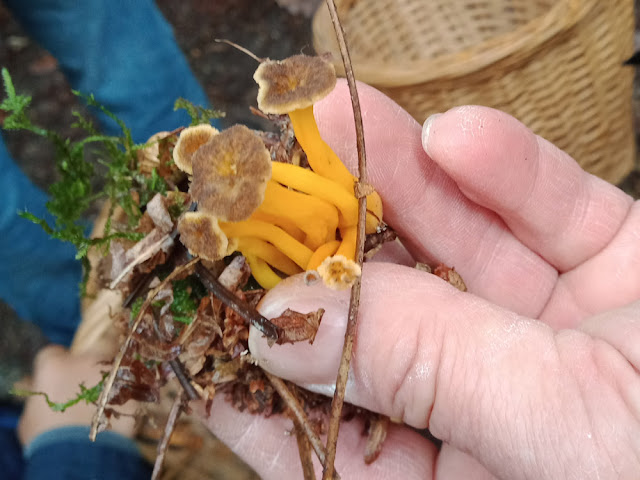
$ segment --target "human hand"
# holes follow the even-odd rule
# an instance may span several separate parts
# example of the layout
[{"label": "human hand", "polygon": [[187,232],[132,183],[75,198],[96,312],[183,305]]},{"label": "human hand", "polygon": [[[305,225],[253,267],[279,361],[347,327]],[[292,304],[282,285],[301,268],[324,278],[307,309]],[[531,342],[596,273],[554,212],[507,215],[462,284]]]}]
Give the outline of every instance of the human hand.
[{"label": "human hand", "polygon": [[[397,230],[415,260],[453,265],[463,276],[470,293],[461,293],[437,277],[407,267],[385,263],[365,264],[358,329],[346,399],[416,428],[427,428],[444,442],[441,449],[402,424],[392,424],[379,459],[367,467],[362,460],[365,439],[357,421],[341,425],[336,466],[343,478],[621,478],[637,478],[640,467],[640,252],[640,208],[616,187],[583,172],[572,159],[504,113],[481,107],[459,107],[431,120],[422,147],[420,126],[401,109],[373,89],[359,85],[368,155],[369,179],[384,200],[385,220]],[[262,366],[273,373],[320,392],[331,393],[341,353],[349,293],[331,291],[318,284],[307,288],[296,276],[281,283],[264,298],[260,310],[267,316],[278,316],[285,307],[307,312],[322,306],[326,311],[315,343],[268,347],[258,332],[252,332],[251,350]],[[210,428],[266,478],[301,478],[295,438],[284,436],[291,423],[283,418],[265,418],[239,413],[218,398],[207,421]],[[340,82],[333,93],[315,107],[322,136],[353,171],[355,163],[354,128],[346,85]]]},{"label": "human hand", "polygon": [[[109,368],[98,363],[106,358],[92,354],[74,354],[57,345],[51,345],[41,349],[34,362],[34,371],[32,384],[30,390],[46,393],[53,402],[65,402],[76,397],[79,390],[79,384],[83,383],[88,388],[93,387],[101,380],[101,372]],[[66,426],[89,426],[96,409],[95,405],[82,401],[62,412],[53,411],[41,396],[31,396],[26,402],[18,427],[18,437],[23,446],[28,445],[35,437],[47,431]],[[110,420],[112,430],[128,437],[133,437],[135,421],[132,416],[122,416]],[[125,413],[133,413],[136,409],[135,402],[130,401],[118,411]]]}]

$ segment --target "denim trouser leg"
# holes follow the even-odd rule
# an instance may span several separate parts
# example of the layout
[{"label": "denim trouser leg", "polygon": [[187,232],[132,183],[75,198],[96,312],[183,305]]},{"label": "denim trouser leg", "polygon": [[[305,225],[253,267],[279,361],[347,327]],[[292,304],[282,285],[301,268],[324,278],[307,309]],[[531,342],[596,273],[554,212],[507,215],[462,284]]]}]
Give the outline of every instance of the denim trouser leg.
[{"label": "denim trouser leg", "polygon": [[[4,0],[29,34],[56,57],[74,89],[95,95],[96,99],[124,121],[130,127],[135,142],[143,142],[154,133],[188,124],[189,119],[183,111],[173,112],[175,98],[184,97],[197,104],[208,105],[207,97],[191,72],[184,56],[176,44],[171,28],[151,0]],[[12,306],[22,318],[38,323],[52,341],[68,345],[79,319],[78,283],[80,279],[80,268],[71,246],[49,239],[40,228],[16,216],[16,210],[28,210],[39,216],[45,215],[46,196],[30,183],[9,157],[4,146],[0,144],[0,183],[5,200],[0,203],[0,297]],[[114,122],[98,112],[97,116],[105,132],[111,134],[120,132]]]},{"label": "denim trouser leg", "polygon": [[0,189],[3,199],[0,205],[0,297],[14,308],[20,317],[38,324],[51,341],[65,345],[70,343],[80,317],[78,294],[78,286],[81,279],[81,270],[79,262],[75,260],[75,250],[72,245],[49,238],[40,227],[18,216],[17,211],[27,209],[35,215],[52,220],[45,208],[47,198],[43,192],[33,185],[12,160],[0,139]]},{"label": "denim trouser leg", "polygon": [[[207,97],[193,75],[184,56],[177,45],[170,26],[161,14],[152,0],[5,0],[14,14],[33,38],[56,57],[73,88],[84,93],[93,93],[97,100],[122,119],[132,131],[136,141],[140,143],[159,130],[170,130],[189,123],[185,111],[173,112],[173,103],[179,97],[185,97],[195,104],[208,105]],[[115,124],[101,115],[97,115],[107,133],[117,132]]]}]

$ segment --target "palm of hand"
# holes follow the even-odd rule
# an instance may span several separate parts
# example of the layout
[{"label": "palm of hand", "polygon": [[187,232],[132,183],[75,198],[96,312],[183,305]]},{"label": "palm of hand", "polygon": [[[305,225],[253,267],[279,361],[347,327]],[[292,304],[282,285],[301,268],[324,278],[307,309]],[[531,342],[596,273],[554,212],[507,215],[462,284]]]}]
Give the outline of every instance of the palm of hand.
[{"label": "palm of hand", "polygon": [[[459,293],[440,280],[405,267],[379,263],[368,264],[364,270],[359,324],[347,400],[420,428],[426,427],[445,442],[440,450],[405,426],[393,425],[379,459],[367,468],[359,459],[363,449],[358,425],[345,424],[341,429],[337,467],[343,478],[486,478],[632,478],[640,469],[640,376],[640,354],[632,350],[640,341],[640,278],[640,212],[631,199],[613,186],[584,173],[572,159],[504,113],[479,107],[457,108],[431,121],[423,150],[419,126],[403,111],[374,90],[360,86],[369,161],[370,180],[385,201],[385,218],[398,232],[414,258],[421,261],[438,260],[460,271],[472,295]],[[318,391],[330,391],[339,359],[348,295],[330,294],[292,279],[270,293],[262,304],[263,313],[278,315],[285,305],[303,312],[321,306],[327,311],[314,346],[296,345],[270,350],[254,335],[251,350],[267,370]],[[295,445],[265,438],[282,436],[283,423],[231,414],[222,403],[209,421],[212,430],[246,456],[264,477],[298,478],[300,473],[282,467],[295,461]],[[315,110],[323,136],[346,163],[355,164],[353,123],[344,83]],[[247,442],[246,429],[263,440]],[[281,459],[277,462],[265,462],[274,455]],[[256,442],[263,453],[255,457]],[[239,434],[238,422],[246,425]]]}]

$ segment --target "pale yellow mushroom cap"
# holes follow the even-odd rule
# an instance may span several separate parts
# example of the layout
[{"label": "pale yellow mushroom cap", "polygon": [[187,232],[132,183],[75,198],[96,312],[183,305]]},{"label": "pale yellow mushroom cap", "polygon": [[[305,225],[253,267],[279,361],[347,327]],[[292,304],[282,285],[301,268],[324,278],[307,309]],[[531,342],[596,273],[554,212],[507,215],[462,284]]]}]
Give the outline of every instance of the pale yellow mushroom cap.
[{"label": "pale yellow mushroom cap", "polygon": [[196,255],[206,260],[214,261],[222,258],[228,255],[229,245],[228,238],[220,228],[217,219],[213,216],[209,214],[201,212],[186,212],[180,219],[177,227],[180,234],[180,240],[192,255]]},{"label": "pale yellow mushroom cap", "polygon": [[194,201],[198,203],[199,210],[209,212],[221,220],[235,222],[248,219],[263,201],[267,183],[271,176],[271,158],[269,152],[260,138],[245,126],[236,125],[213,137],[196,151],[192,159],[193,175],[190,192]]},{"label": "pale yellow mushroom cap", "polygon": [[177,167],[188,174],[192,174],[192,158],[194,154],[200,147],[206,143],[215,135],[219,133],[217,129],[208,124],[199,125],[188,127],[181,132],[173,151],[173,160]]},{"label": "pale yellow mushroom cap", "polygon": [[361,274],[361,267],[355,262],[342,255],[336,255],[328,257],[318,266],[317,271],[326,286],[336,290],[342,290],[350,288]]},{"label": "pale yellow mushroom cap", "polygon": [[323,58],[316,56],[296,55],[280,61],[267,60],[261,63],[254,74],[254,80],[260,85],[257,98],[258,106],[263,112],[271,114],[285,114],[295,110],[307,107],[322,99],[332,91],[336,83],[336,75],[334,65]]}]

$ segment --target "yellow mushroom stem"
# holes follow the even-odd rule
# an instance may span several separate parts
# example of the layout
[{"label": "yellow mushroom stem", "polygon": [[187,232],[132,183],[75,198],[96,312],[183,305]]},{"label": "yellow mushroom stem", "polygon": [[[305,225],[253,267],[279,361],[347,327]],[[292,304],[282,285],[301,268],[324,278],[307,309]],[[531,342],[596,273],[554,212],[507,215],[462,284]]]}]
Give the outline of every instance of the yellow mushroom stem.
[{"label": "yellow mushroom stem", "polygon": [[238,222],[220,222],[220,226],[223,232],[229,237],[255,237],[267,241],[292,260],[302,269],[306,268],[313,253],[313,251],[280,228],[269,223],[252,219]]},{"label": "yellow mushroom stem", "polygon": [[357,227],[354,226],[341,230],[342,240],[340,245],[338,249],[335,253],[335,255],[341,255],[345,257],[350,260],[355,260],[356,247]]},{"label": "yellow mushroom stem", "polygon": [[[306,154],[310,166],[313,171],[343,186],[349,193],[353,193],[356,179],[349,171],[332,149],[321,137],[313,112],[313,105],[304,108],[291,111],[289,115],[296,138]],[[377,192],[367,195],[367,233],[373,233],[381,222],[383,213],[382,202]]]},{"label": "yellow mushroom stem", "polygon": [[258,210],[267,214],[289,219],[307,235],[304,242],[310,249],[314,250],[330,239],[334,239],[338,223],[338,211],[334,206],[322,199],[288,189],[271,179],[267,184],[264,200]]},{"label": "yellow mushroom stem", "polygon": [[311,258],[307,266],[306,271],[317,270],[319,266],[326,258],[334,255],[340,246],[341,242],[340,240],[332,240],[322,245],[316,249]]},{"label": "yellow mushroom stem", "polygon": [[264,260],[252,254],[243,254],[245,257],[251,269],[252,274],[255,279],[263,288],[268,290],[273,288],[283,279],[274,272]]},{"label": "yellow mushroom stem", "polygon": [[237,250],[241,252],[246,257],[252,255],[261,259],[271,266],[287,275],[294,275],[301,272],[301,268],[297,265],[288,257],[268,242],[254,237],[239,237],[238,240]]},{"label": "yellow mushroom stem", "polygon": [[302,243],[305,241],[306,233],[299,228],[288,218],[281,217],[276,215],[272,215],[264,212],[259,208],[251,215],[250,219],[257,220],[273,224],[281,228],[286,232],[297,240]]},{"label": "yellow mushroom stem", "polygon": [[340,214],[338,224],[339,227],[349,227],[357,224],[358,203],[355,197],[338,184],[310,170],[300,167],[280,162],[273,162],[272,167],[272,179],[282,184],[290,187],[307,194],[315,196],[336,206]]}]

